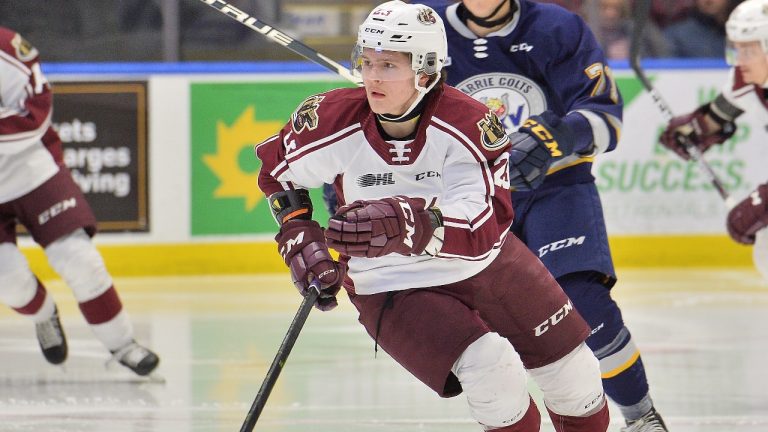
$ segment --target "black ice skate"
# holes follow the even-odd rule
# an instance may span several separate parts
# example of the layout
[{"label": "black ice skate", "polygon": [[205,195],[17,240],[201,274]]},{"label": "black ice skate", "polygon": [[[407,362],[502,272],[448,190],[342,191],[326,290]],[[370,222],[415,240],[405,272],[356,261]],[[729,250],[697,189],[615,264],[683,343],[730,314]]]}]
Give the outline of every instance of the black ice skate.
[{"label": "black ice skate", "polygon": [[665,424],[663,420],[656,410],[653,407],[649,412],[639,419],[627,423],[627,427],[621,429],[622,432],[668,432]]},{"label": "black ice skate", "polygon": [[124,366],[130,369],[138,375],[145,376],[151,373],[159,365],[159,358],[155,353],[133,341],[120,349],[112,352],[114,359]]},{"label": "black ice skate", "polygon": [[61,325],[57,308],[55,307],[54,312],[50,318],[42,322],[36,323],[36,335],[41,349],[47,361],[52,364],[61,364],[66,360],[68,352],[68,348],[65,334]]}]

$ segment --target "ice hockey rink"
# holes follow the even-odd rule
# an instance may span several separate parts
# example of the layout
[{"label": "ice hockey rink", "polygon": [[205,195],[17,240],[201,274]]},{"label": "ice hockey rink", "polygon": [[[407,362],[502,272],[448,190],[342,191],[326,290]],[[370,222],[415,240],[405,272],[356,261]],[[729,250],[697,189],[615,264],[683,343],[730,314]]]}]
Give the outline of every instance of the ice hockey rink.
[{"label": "ice hockey rink", "polygon": [[[48,282],[59,305],[71,350],[65,369],[46,364],[37,346],[32,324],[4,308],[0,312],[0,431],[71,432],[201,432],[238,431],[300,301],[286,274],[271,275],[119,278],[115,282],[135,323],[137,337],[155,348],[162,358],[158,373],[165,382],[137,379],[117,365],[104,365],[109,356],[88,331],[70,293],[60,281]],[[768,349],[768,286],[752,268],[731,269],[648,269],[622,270],[615,294],[642,354],[651,383],[652,396],[672,432],[768,432],[768,370],[764,364]],[[270,432],[480,431],[468,415],[463,398],[441,399],[429,392],[382,351],[374,358],[374,345],[357,322],[355,312],[344,296],[338,309],[325,313],[313,310],[254,430]],[[616,409],[612,411],[611,431],[618,431],[624,423]],[[542,431],[554,430],[544,415]]]}]

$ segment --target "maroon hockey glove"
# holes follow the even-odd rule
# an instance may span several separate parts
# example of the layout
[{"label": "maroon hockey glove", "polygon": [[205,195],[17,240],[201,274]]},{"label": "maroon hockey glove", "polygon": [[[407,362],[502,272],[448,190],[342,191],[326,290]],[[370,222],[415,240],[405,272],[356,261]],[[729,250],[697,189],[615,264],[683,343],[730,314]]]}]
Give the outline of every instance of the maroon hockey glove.
[{"label": "maroon hockey glove", "polygon": [[713,130],[706,121],[705,117],[709,112],[709,104],[705,104],[693,112],[685,115],[677,116],[671,119],[666,129],[659,138],[661,144],[675,153],[684,160],[690,160],[690,155],[685,147],[688,141],[702,152],[706,152],[713,144],[721,144],[732,136],[736,129],[735,123],[727,121],[720,122],[710,114],[710,118],[722,127],[718,130]]},{"label": "maroon hockey glove", "polygon": [[346,266],[333,260],[329,252],[322,229],[316,221],[301,219],[293,219],[286,222],[281,226],[280,231],[275,238],[278,244],[279,252],[290,269],[293,283],[302,295],[306,297],[312,278],[317,277],[321,284],[320,294],[315,305],[319,310],[326,311],[335,308],[338,304],[335,296],[339,291],[346,272]]},{"label": "maroon hockey glove", "polygon": [[746,198],[736,205],[729,213],[727,219],[727,228],[730,235],[735,241],[745,244],[754,244],[755,240],[755,234],[762,229],[768,226],[768,183],[761,185]]},{"label": "maroon hockey glove", "polygon": [[422,254],[431,239],[435,228],[442,225],[442,218],[437,208],[425,209],[425,200],[418,198],[410,198],[403,195],[379,200],[363,201],[356,201],[339,209],[335,216],[330,219],[326,235],[328,246],[346,255],[358,257],[379,257],[393,253],[404,255]]},{"label": "maroon hockey glove", "polygon": [[540,115],[532,116],[521,126],[517,132],[510,135],[512,145],[509,151],[509,176],[511,189],[517,191],[529,191],[538,188],[544,181],[549,167],[557,160],[569,155],[573,152],[574,138],[569,126],[553,113],[548,110]]}]

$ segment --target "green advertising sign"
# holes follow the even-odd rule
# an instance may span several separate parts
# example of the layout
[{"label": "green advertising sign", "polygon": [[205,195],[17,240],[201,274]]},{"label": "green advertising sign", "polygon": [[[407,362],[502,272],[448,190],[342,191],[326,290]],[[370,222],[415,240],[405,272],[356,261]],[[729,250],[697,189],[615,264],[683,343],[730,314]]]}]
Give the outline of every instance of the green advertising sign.
[{"label": "green advertising sign", "polygon": [[[257,177],[260,164],[253,153],[254,146],[279,131],[300,102],[310,95],[349,85],[343,82],[315,81],[266,81],[246,83],[193,83],[190,90],[191,124],[191,235],[270,233],[276,232],[276,226],[257,183]],[[320,221],[326,220],[328,216],[322,204],[321,191],[316,190],[312,192],[315,207],[315,219]]]},{"label": "green advertising sign", "polygon": [[[655,127],[655,133],[649,136],[650,141],[632,160],[613,160],[601,162],[595,172],[598,188],[603,193],[636,191],[645,193],[672,192],[715,191],[708,177],[700,172],[699,167],[678,158],[660,144],[658,138],[667,126],[661,114],[650,119],[642,112],[642,120],[649,126]],[[734,136],[721,145],[716,146],[707,152],[707,159],[728,191],[739,191],[753,187],[746,179],[746,162],[737,155],[737,146],[750,140],[751,136],[751,125],[740,122]],[[633,76],[616,78],[616,81],[624,99],[625,111],[625,127],[628,121],[638,121],[632,116],[631,105],[644,90],[639,80]],[[697,99],[688,101],[689,111],[702,104],[714,99],[719,92],[719,87],[708,84],[695,86],[690,84],[690,92],[696,91]],[[628,153],[623,147],[629,143],[636,146],[641,139],[637,137],[622,140],[617,151]]]}]

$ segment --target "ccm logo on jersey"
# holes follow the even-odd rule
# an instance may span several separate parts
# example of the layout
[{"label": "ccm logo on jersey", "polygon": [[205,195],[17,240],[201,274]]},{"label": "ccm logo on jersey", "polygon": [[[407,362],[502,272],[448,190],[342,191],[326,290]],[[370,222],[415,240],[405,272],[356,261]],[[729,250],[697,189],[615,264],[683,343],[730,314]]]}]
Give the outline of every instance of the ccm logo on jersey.
[{"label": "ccm logo on jersey", "polygon": [[539,259],[545,255],[549,252],[569,247],[576,245],[582,245],[585,240],[585,236],[581,236],[577,238],[572,237],[565,239],[559,240],[549,244],[543,246],[538,249],[539,253]]},{"label": "ccm logo on jersey", "polygon": [[512,45],[509,51],[512,52],[518,52],[522,51],[529,52],[534,48],[533,45],[530,45],[526,43],[522,43],[520,44]]},{"label": "ccm logo on jersey", "polygon": [[570,299],[565,305],[551,316],[545,321],[538,325],[535,329],[535,336],[541,336],[546,332],[552,327],[556,325],[560,322],[573,310],[573,306]]},{"label": "ccm logo on jersey", "polygon": [[547,128],[542,125],[536,121],[532,119],[527,119],[523,126],[528,128],[542,141],[550,151],[553,157],[558,157],[563,156],[563,153],[560,151],[558,142],[554,138]]},{"label": "ccm logo on jersey", "polygon": [[57,203],[50,207],[49,209],[45,210],[38,215],[38,221],[39,225],[43,225],[53,218],[67,210],[76,207],[76,201],[74,197]]},{"label": "ccm logo on jersey", "polygon": [[415,179],[416,181],[420,181],[426,178],[440,178],[441,176],[442,175],[438,172],[434,171],[429,171],[421,173],[415,175]]}]

